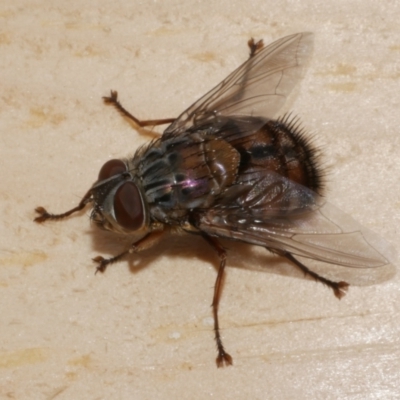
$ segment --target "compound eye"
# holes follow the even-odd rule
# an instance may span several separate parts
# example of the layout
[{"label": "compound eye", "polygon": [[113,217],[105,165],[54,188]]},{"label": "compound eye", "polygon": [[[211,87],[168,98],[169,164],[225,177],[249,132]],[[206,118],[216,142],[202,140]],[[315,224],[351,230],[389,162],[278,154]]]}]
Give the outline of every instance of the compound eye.
[{"label": "compound eye", "polygon": [[113,159],[108,161],[104,164],[100,170],[98,177],[98,180],[101,181],[110,178],[110,177],[124,173],[127,169],[125,163],[122,161],[118,159]]},{"label": "compound eye", "polygon": [[137,230],[143,226],[144,222],[144,214],[141,196],[137,187],[133,182],[125,182],[116,191],[114,199],[114,205],[115,219],[120,226],[128,230],[133,231]]}]

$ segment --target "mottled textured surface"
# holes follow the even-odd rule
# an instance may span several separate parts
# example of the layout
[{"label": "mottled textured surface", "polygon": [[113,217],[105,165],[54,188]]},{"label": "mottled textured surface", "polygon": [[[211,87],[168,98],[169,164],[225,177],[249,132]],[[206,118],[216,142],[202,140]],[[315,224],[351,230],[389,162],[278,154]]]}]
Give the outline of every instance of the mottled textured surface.
[{"label": "mottled textured surface", "polygon": [[87,211],[63,223],[33,224],[34,207],[41,205],[55,212],[73,208],[97,177],[99,169],[107,159],[129,156],[152,135],[140,135],[111,108],[103,105],[100,97],[118,89],[121,102],[140,119],[173,118],[248,58],[247,40],[252,36],[269,42],[294,32],[309,31],[315,32],[315,49],[305,77],[283,110],[296,113],[322,150],[327,171],[326,194],[330,201],[396,246],[400,242],[399,151],[400,4],[350,1],[323,2],[217,1],[212,5],[193,1],[134,2],[108,1],[31,2],[19,0],[0,7],[0,156],[2,160],[0,198],[2,216],[0,224],[0,397],[24,399],[114,399],[217,398],[385,399],[398,398],[400,375],[400,277],[378,285],[353,287],[340,302],[324,286],[305,279],[287,263],[246,245],[224,242],[230,253],[227,272],[219,314],[225,346],[235,361],[233,367],[216,370],[211,307],[217,257],[203,242],[191,235],[172,237],[151,250],[95,276],[91,257],[118,253],[127,243],[125,239],[90,228]]}]

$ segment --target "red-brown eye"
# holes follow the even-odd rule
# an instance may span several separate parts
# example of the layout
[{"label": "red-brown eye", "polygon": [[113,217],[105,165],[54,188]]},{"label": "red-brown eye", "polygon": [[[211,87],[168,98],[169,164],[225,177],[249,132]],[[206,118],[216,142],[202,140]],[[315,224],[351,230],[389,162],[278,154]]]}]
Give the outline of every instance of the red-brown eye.
[{"label": "red-brown eye", "polygon": [[133,231],[137,230],[144,224],[144,216],[141,196],[137,187],[133,182],[126,182],[119,187],[115,194],[114,201],[114,205],[115,219],[120,226],[128,230]]},{"label": "red-brown eye", "polygon": [[122,173],[127,171],[126,166],[124,162],[118,159],[114,159],[107,161],[102,167],[99,173],[98,180],[101,181],[109,178],[115,175],[121,174]]}]

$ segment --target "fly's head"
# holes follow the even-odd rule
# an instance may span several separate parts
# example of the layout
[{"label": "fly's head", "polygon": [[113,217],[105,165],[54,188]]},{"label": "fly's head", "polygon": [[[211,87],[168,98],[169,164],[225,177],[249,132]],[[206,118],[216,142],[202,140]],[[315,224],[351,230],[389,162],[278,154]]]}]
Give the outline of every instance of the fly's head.
[{"label": "fly's head", "polygon": [[137,179],[134,173],[129,170],[128,163],[119,159],[112,159],[105,163],[100,170],[98,179],[91,188],[91,194],[93,202],[93,210],[91,216],[92,220],[99,228],[112,231],[119,233],[130,234],[146,230],[149,224],[148,211]]}]

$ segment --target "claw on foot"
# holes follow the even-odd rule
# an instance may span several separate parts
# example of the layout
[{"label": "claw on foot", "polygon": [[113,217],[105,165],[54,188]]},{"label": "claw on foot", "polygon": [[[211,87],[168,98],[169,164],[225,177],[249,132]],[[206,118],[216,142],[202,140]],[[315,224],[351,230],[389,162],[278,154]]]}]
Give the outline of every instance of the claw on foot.
[{"label": "claw on foot", "polygon": [[111,89],[110,96],[104,96],[103,99],[105,103],[114,103],[114,104],[118,102],[118,92]]},{"label": "claw on foot", "polygon": [[232,358],[229,354],[224,351],[220,351],[217,358],[216,359],[216,363],[218,368],[231,365],[233,364],[233,362]]},{"label": "claw on foot", "polygon": [[49,214],[45,208],[41,207],[37,207],[34,211],[40,215],[34,219],[35,222],[40,223],[41,223],[50,218],[51,218],[51,214]]},{"label": "claw on foot", "polygon": [[252,57],[256,54],[262,49],[264,45],[263,40],[258,40],[260,41],[255,42],[254,38],[251,38],[248,42],[248,46],[250,49],[250,57]]},{"label": "claw on foot", "polygon": [[99,272],[103,273],[106,269],[108,265],[110,262],[110,260],[106,259],[101,256],[96,256],[98,257],[93,258],[93,261],[99,264],[96,268],[96,270],[95,274],[97,274]]},{"label": "claw on foot", "polygon": [[348,291],[349,285],[347,282],[342,281],[338,282],[334,288],[333,286],[333,290],[335,295],[339,300],[346,295],[347,291]]}]

